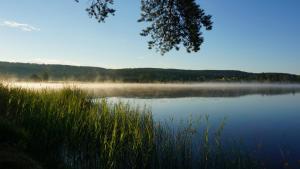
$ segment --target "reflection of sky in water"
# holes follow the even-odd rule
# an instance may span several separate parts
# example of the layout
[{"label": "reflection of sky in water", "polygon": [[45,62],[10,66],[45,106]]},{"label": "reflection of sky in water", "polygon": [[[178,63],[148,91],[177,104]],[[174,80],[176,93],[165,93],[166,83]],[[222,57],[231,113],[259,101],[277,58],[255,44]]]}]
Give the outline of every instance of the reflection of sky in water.
[{"label": "reflection of sky in water", "polygon": [[[252,151],[257,150],[257,147],[261,147],[260,151],[255,155],[280,163],[283,159],[293,160],[289,162],[295,162],[300,159],[300,85],[294,84],[287,85],[281,84],[213,84],[209,83],[197,84],[125,84],[71,83],[47,83],[43,84],[37,83],[16,83],[12,85],[26,88],[43,89],[41,88],[54,89],[59,89],[65,87],[74,87],[85,90],[92,93],[97,98],[108,97],[111,102],[121,101],[142,108],[146,105],[146,107],[151,109],[155,120],[158,121],[168,121],[175,128],[192,117],[193,120],[205,115],[209,115],[209,121],[212,129],[218,127],[223,119],[227,118],[225,127],[223,134],[225,140],[234,140],[242,138],[246,147]],[[173,119],[172,123],[169,119]],[[276,168],[283,168],[278,166]]]},{"label": "reflection of sky in water", "polygon": [[299,160],[300,158],[300,94],[284,94],[282,95],[265,96],[261,95],[250,95],[242,97],[203,97],[181,98],[165,98],[149,99],[127,98],[110,98],[115,101],[119,100],[142,106],[146,105],[151,108],[156,121],[161,120],[168,120],[172,117],[174,120],[173,124],[179,124],[180,120],[188,120],[191,114],[195,118],[207,114],[210,116],[210,122],[213,127],[217,127],[225,116],[227,118],[225,128],[223,134],[226,140],[242,138],[245,145],[246,145],[253,150],[256,150],[258,145],[262,147],[261,151],[258,155],[266,157],[272,160],[282,160],[283,156],[279,153],[281,148],[284,153],[285,158]]}]

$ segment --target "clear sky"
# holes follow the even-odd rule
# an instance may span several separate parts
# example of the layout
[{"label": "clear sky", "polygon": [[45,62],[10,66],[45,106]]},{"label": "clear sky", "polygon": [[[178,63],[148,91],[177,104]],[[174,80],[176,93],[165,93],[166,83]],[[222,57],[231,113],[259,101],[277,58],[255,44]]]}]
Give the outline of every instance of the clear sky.
[{"label": "clear sky", "polygon": [[183,69],[221,69],[240,70],[254,72],[283,72],[300,74],[300,0],[199,0],[200,5],[209,13],[213,15],[214,26],[213,30],[205,33],[205,41],[200,52],[188,55],[184,50],[170,52],[163,56],[153,50],[147,50],[147,39],[139,35],[140,31],[145,25],[137,22],[140,12],[140,0],[115,0],[116,16],[109,18],[105,24],[100,24],[89,18],[84,10],[90,0],[82,0],[79,4],[71,0],[1,0],[0,5],[0,60],[5,61],[70,64],[96,66],[110,68],[145,67],[178,68]]}]

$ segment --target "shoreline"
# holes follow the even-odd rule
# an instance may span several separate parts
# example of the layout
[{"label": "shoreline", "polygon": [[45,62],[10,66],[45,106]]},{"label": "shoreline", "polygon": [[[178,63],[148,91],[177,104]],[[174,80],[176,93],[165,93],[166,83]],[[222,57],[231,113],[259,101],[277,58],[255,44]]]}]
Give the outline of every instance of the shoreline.
[{"label": "shoreline", "polygon": [[205,89],[214,88],[300,88],[300,83],[289,83],[259,82],[185,82],[181,83],[177,82],[171,83],[135,83],[137,82],[132,83],[124,82],[125,83],[117,82],[89,82],[67,81],[55,81],[43,82],[13,81],[1,81],[2,84],[16,87],[27,88],[62,88],[66,87],[85,88],[103,88],[126,87],[157,88],[165,88],[163,87],[172,88],[201,88]]},{"label": "shoreline", "polygon": [[67,88],[74,89],[78,89],[86,92],[90,95],[94,97],[117,97],[140,98],[167,98],[190,97],[236,97],[256,94],[263,95],[267,95],[290,94],[300,93],[300,84],[290,84],[268,83],[166,83],[162,84],[156,83],[96,83],[52,82],[46,82],[48,83],[40,82],[9,82],[5,83],[2,83],[10,88],[18,88],[34,90],[59,90]]}]

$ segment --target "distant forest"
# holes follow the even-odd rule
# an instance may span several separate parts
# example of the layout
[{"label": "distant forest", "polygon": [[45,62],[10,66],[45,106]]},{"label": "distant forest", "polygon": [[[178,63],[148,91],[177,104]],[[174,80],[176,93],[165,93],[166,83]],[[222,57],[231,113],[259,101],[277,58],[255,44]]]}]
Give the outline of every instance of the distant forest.
[{"label": "distant forest", "polygon": [[140,82],[147,83],[160,82],[164,83],[169,82],[279,82],[283,83],[287,82],[292,83],[300,83],[300,76],[298,75],[281,73],[254,73],[232,70],[189,70],[171,69],[149,68],[116,69],[108,69],[96,67],[62,65],[31,64],[29,63],[20,63],[0,62],[0,79],[4,80],[13,79],[21,81],[65,81],[69,80],[73,81],[94,82],[102,82],[106,81],[113,82]]}]

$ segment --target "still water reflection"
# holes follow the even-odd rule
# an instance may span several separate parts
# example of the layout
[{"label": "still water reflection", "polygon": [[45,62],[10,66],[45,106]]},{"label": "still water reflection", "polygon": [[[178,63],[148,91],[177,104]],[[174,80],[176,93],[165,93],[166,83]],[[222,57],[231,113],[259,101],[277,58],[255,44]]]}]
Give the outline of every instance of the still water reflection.
[{"label": "still water reflection", "polygon": [[241,139],[246,147],[254,152],[256,156],[268,161],[272,161],[275,166],[285,160],[289,161],[290,165],[299,166],[300,152],[300,96],[299,89],[295,88],[234,88],[226,89],[210,89],[205,91],[201,90],[189,90],[186,95],[182,92],[168,90],[166,95],[158,91],[154,91],[154,96],[150,93],[135,95],[134,94],[128,95],[121,94],[118,96],[108,97],[109,101],[113,102],[118,101],[127,102],[141,107],[145,105],[151,108],[155,121],[162,121],[169,120],[170,118],[174,119],[172,124],[177,125],[182,120],[187,120],[191,117],[195,118],[200,116],[209,115],[210,121],[212,127],[217,127],[224,118],[226,118],[226,125],[222,135],[225,140]]},{"label": "still water reflection", "polygon": [[182,120],[184,121],[193,118],[209,115],[211,128],[217,127],[224,118],[226,118],[226,124],[223,133],[223,140],[234,140],[241,139],[246,148],[254,152],[256,156],[271,162],[273,168],[282,168],[283,161],[289,161],[289,165],[299,167],[300,169],[300,85],[294,84],[213,84],[206,83],[202,84],[113,84],[105,83],[101,84],[93,83],[78,83],[74,84],[50,83],[41,84],[37,83],[16,83],[12,85],[20,87],[39,89],[58,89],[73,86],[85,90],[97,98],[107,97],[110,102],[122,101],[137,106],[151,108],[155,121],[168,121],[171,117],[173,120],[171,125],[179,125]]}]

